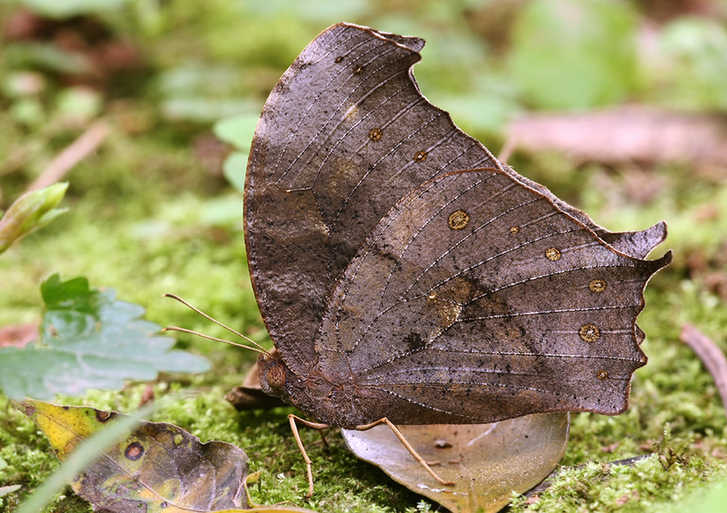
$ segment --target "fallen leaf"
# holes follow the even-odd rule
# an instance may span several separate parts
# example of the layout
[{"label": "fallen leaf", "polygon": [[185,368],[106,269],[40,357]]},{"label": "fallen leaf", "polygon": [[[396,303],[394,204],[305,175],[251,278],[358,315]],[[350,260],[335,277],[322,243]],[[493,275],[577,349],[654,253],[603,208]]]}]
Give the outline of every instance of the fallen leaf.
[{"label": "fallen leaf", "polygon": [[389,428],[381,425],[367,431],[341,430],[350,450],[360,458],[380,467],[390,477],[413,491],[436,501],[456,513],[477,512],[489,513],[498,511],[508,503],[513,492],[522,493],[539,483],[553,470],[564,453],[567,441],[569,418],[567,413],[545,413],[525,416],[489,424],[459,425],[406,425],[398,426],[405,437],[426,461],[440,463],[434,468],[442,478],[457,483],[451,487],[432,487],[431,479],[422,466],[413,459]]},{"label": "fallen leaf", "polygon": [[38,326],[34,323],[29,323],[25,324],[11,325],[0,328],[0,347],[9,346],[22,347],[33,340],[38,337]]},{"label": "fallen leaf", "polygon": [[159,371],[182,372],[203,372],[210,366],[204,358],[187,352],[169,349],[175,344],[174,339],[155,335],[160,329],[156,324],[141,319],[145,309],[137,305],[117,300],[114,291],[109,289],[102,292],[91,288],[84,277],[62,282],[58,275],[53,275],[42,284],[41,291],[47,310],[42,320],[40,340],[22,347],[0,347],[0,388],[9,398],[20,399],[26,398],[47,399],[59,393],[78,395],[91,388],[102,389],[120,389],[126,380],[155,380]]},{"label": "fallen leaf", "polygon": [[[186,512],[204,513],[209,512],[291,512],[312,513],[306,509],[278,506],[263,506],[250,508],[245,488],[245,480],[248,474],[248,459],[243,450],[229,443],[217,441],[203,443],[196,437],[179,427],[168,423],[143,422],[129,436],[115,445],[74,479],[71,486],[77,494],[91,503],[95,509],[110,513],[147,512],[181,513]],[[64,459],[85,439],[123,415],[91,408],[62,406],[36,401],[25,401],[23,405],[26,412],[44,433],[60,459]]]},{"label": "fallen leaf", "polygon": [[249,370],[245,377],[243,384],[232,389],[225,395],[225,399],[229,402],[239,411],[243,411],[253,409],[269,409],[286,404],[279,398],[268,395],[262,390],[259,377],[259,366],[257,361]]}]

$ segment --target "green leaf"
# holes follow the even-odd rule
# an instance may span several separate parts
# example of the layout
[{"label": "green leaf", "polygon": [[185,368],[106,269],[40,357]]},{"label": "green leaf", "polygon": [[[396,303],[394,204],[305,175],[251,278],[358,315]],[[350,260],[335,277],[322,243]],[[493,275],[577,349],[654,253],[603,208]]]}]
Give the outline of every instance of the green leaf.
[{"label": "green leaf", "polygon": [[3,57],[6,65],[16,69],[29,68],[38,68],[64,74],[78,74],[89,73],[94,69],[90,59],[81,54],[62,49],[49,43],[31,42],[9,44],[5,46]]},{"label": "green leaf", "polygon": [[56,116],[67,123],[74,122],[79,125],[83,125],[88,123],[100,113],[102,106],[102,99],[101,94],[89,88],[83,87],[68,87],[59,92],[56,98]]},{"label": "green leaf", "polygon": [[217,122],[214,127],[214,132],[217,137],[223,141],[228,143],[243,151],[249,151],[259,116],[256,114],[244,114],[224,119]]},{"label": "green leaf", "polygon": [[64,197],[68,182],[55,184],[43,189],[29,192],[22,195],[11,205],[0,220],[0,253],[4,252],[15,241],[34,230],[47,224],[66,210],[62,209],[54,209]]},{"label": "green leaf", "polygon": [[248,154],[240,152],[234,152],[228,156],[223,165],[223,173],[228,182],[234,186],[240,192],[244,191],[245,176],[247,164]]},{"label": "green leaf", "polygon": [[155,335],[160,326],[142,319],[144,309],[137,305],[117,300],[113,290],[98,291],[90,288],[85,278],[77,278],[63,282],[58,275],[53,275],[41,285],[41,291],[47,309],[42,322],[40,340],[23,348],[9,347],[0,349],[0,388],[11,398],[20,399],[26,397],[49,399],[56,394],[79,395],[91,388],[110,389],[122,388],[126,380],[152,380],[160,371],[177,372],[202,372],[208,370],[209,364],[204,358],[182,351],[170,350],[174,343],[172,338]]},{"label": "green leaf", "polygon": [[682,17],[666,25],[661,34],[661,44],[669,66],[662,64],[660,69],[655,69],[653,82],[659,89],[658,93],[662,102],[670,107],[709,110],[727,110],[727,51],[727,27],[715,20],[700,18],[688,18]]},{"label": "green leaf", "polygon": [[218,99],[202,97],[175,97],[162,102],[161,107],[162,115],[168,120],[204,123],[212,122],[221,118],[253,112],[258,112],[259,107],[257,103],[245,98],[234,98]]},{"label": "green leaf", "polygon": [[94,313],[98,308],[98,291],[91,290],[88,281],[85,277],[79,277],[62,282],[59,274],[54,274],[41,284],[41,294],[47,310],[51,311],[64,309],[69,310],[75,310],[87,313]]},{"label": "green leaf", "polygon": [[522,9],[514,25],[511,50],[508,63],[513,76],[528,101],[538,107],[553,109],[584,109],[622,101],[638,87],[638,69],[635,39],[637,17],[627,2],[606,0],[534,0]]}]

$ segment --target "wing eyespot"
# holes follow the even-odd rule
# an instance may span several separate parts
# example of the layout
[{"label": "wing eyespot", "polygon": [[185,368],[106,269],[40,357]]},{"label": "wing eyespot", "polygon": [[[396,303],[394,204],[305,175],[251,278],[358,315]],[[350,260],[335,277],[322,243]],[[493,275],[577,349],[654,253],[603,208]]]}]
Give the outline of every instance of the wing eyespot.
[{"label": "wing eyespot", "polygon": [[596,325],[589,323],[581,326],[578,333],[581,339],[586,342],[590,343],[594,342],[600,338],[600,329]]},{"label": "wing eyespot", "polygon": [[463,210],[459,209],[450,214],[448,218],[448,226],[453,230],[460,230],[466,227],[470,220],[469,214]]},{"label": "wing eyespot", "polygon": [[545,250],[545,254],[546,258],[552,261],[556,261],[560,259],[561,257],[561,253],[558,249],[554,247],[550,247]]}]

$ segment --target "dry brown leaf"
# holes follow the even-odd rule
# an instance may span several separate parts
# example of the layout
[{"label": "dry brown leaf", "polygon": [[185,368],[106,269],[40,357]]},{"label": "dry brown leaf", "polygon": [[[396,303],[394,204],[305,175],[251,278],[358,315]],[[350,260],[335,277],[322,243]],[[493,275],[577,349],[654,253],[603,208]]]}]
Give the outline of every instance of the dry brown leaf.
[{"label": "dry brown leaf", "polygon": [[[95,509],[110,513],[146,512],[183,513],[224,512],[228,513],[267,512],[314,513],[306,509],[283,506],[251,506],[244,488],[248,473],[247,456],[240,448],[228,443],[217,441],[203,443],[196,437],[175,425],[166,423],[142,422],[136,430],[113,447],[75,479],[71,485],[74,491],[93,505]],[[28,401],[23,404],[26,412],[42,430],[61,459],[65,459],[81,441],[94,433],[118,416],[116,413],[80,407],[59,406],[38,401]]]},{"label": "dry brown leaf", "polygon": [[439,461],[435,468],[442,478],[456,482],[455,486],[447,487],[436,484],[422,466],[413,459],[389,428],[381,425],[367,431],[341,430],[347,445],[358,457],[380,467],[390,477],[413,491],[436,501],[456,513],[481,512],[497,512],[508,503],[513,492],[523,493],[543,480],[555,467],[565,451],[569,422],[568,413],[545,413],[525,416],[489,424],[461,425],[422,425],[398,426],[402,433],[427,462]]}]

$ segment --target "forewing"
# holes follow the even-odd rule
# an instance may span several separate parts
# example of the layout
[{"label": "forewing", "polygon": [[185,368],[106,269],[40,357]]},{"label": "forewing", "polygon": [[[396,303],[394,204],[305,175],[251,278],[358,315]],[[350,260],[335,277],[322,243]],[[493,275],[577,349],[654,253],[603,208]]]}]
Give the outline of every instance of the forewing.
[{"label": "forewing", "polygon": [[488,422],[530,413],[561,410],[584,410],[616,415],[626,407],[631,373],[647,361],[638,344],[640,337],[634,322],[643,305],[643,289],[649,277],[670,260],[670,254],[653,262],[632,257],[608,245],[588,227],[555,204],[551,198],[496,169],[447,173],[425,184],[397,204],[381,221],[344,274],[322,323],[317,344],[322,372],[335,382],[352,381],[365,396],[380,397],[385,410],[376,413],[398,423],[455,422]]},{"label": "forewing", "polygon": [[377,222],[398,200],[422,182],[442,172],[470,166],[495,165],[494,159],[482,146],[455,128],[448,114],[430,105],[419,92],[409,68],[420,59],[421,39],[382,34],[371,29],[341,23],[323,32],[304,50],[280,80],[265,104],[253,143],[247,175],[245,210],[248,259],[258,301],[272,337],[290,369],[299,370],[313,359],[312,338],[320,322],[331,288]]}]

